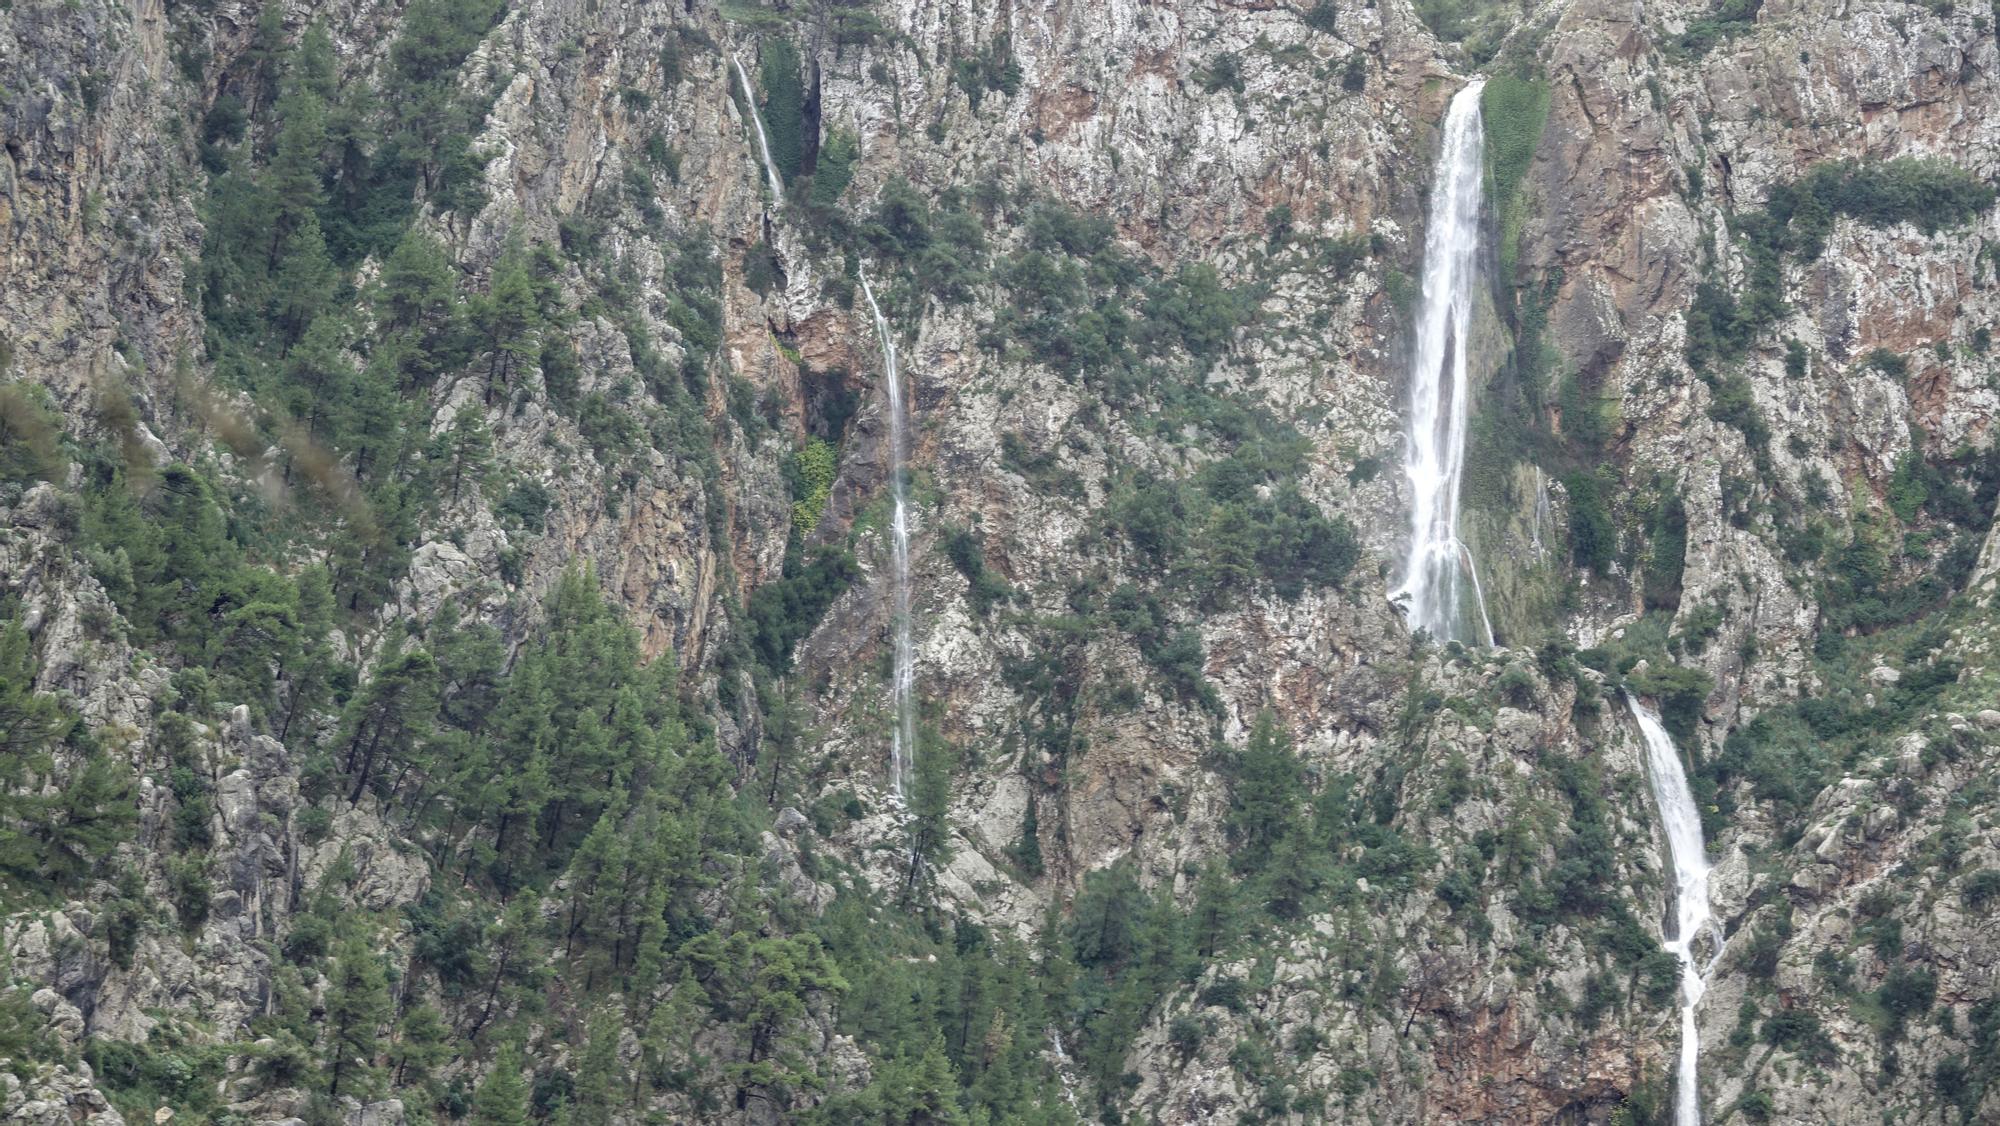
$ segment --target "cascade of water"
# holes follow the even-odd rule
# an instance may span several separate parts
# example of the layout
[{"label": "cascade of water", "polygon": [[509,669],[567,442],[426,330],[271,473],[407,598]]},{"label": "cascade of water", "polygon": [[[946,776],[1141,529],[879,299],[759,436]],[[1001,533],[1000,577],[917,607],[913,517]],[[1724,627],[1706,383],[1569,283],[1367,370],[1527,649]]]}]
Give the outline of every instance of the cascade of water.
[{"label": "cascade of water", "polygon": [[905,794],[915,747],[914,716],[914,672],[911,637],[911,613],[909,527],[904,481],[906,454],[906,415],[899,373],[897,349],[889,322],[881,311],[864,270],[859,277],[882,350],[889,407],[891,459],[890,478],[892,509],[891,514],[894,664],[891,702],[894,714],[890,767],[892,791],[900,798]]},{"label": "cascade of water", "polygon": [[739,57],[731,52],[731,60],[741,85],[748,114],[751,120],[759,146],[762,162],[775,203],[782,207],[784,200],[782,181],[772,158],[766,133],[756,104],[755,95],[746,71]]},{"label": "cascade of water", "polygon": [[1543,538],[1543,525],[1552,519],[1552,510],[1546,475],[1540,466],[1535,466],[1536,487],[1533,514],[1532,548],[1538,558],[1547,553]]},{"label": "cascade of water", "polygon": [[[1695,1009],[1705,990],[1705,973],[1721,950],[1708,892],[1710,869],[1698,810],[1686,778],[1676,746],[1656,715],[1628,694],[1626,700],[1645,742],[1649,780],[1659,810],[1674,872],[1674,918],[1676,930],[1663,944],[1681,962],[1683,992],[1681,1043],[1677,1071],[1676,1126],[1701,1126],[1697,1072],[1699,1048]],[[1706,932],[1710,945],[1706,959],[1696,945]]]},{"label": "cascade of water", "polygon": [[[1467,592],[1474,598],[1487,645],[1495,642],[1469,552],[1458,538],[1459,497],[1468,415],[1468,344],[1477,274],[1483,171],[1482,80],[1474,80],[1452,98],[1445,120],[1443,145],[1431,197],[1423,273],[1423,286],[1411,375],[1411,411],[1405,470],[1413,491],[1411,540],[1406,572],[1391,600],[1405,603],[1410,624],[1441,640],[1460,639]],[[1471,577],[1471,590],[1461,588],[1464,577]]]}]

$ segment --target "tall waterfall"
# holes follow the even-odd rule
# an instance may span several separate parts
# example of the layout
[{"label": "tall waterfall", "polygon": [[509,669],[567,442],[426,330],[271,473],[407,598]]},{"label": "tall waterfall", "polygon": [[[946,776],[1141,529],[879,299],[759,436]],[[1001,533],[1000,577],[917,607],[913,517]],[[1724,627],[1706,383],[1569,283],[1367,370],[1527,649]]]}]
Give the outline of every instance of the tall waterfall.
[{"label": "tall waterfall", "polygon": [[[1677,1071],[1676,1126],[1701,1126],[1697,1073],[1699,1044],[1695,1010],[1705,991],[1705,973],[1720,950],[1715,920],[1711,914],[1708,889],[1710,872],[1698,809],[1689,788],[1676,746],[1656,715],[1627,693],[1627,702],[1645,741],[1649,780],[1660,814],[1675,875],[1674,896],[1675,931],[1663,944],[1681,962],[1683,995],[1681,1044]],[[1706,959],[1696,945],[1706,931],[1711,944]]]},{"label": "tall waterfall", "polygon": [[914,669],[912,656],[909,527],[904,478],[906,459],[906,415],[899,373],[897,348],[890,325],[879,306],[864,271],[859,278],[874,323],[883,357],[890,415],[891,465],[890,469],[893,606],[893,662],[891,702],[894,714],[890,766],[892,791],[900,798],[905,795],[915,748],[914,701]]},{"label": "tall waterfall", "polygon": [[1411,376],[1411,407],[1405,471],[1413,490],[1412,533],[1406,572],[1391,601],[1405,602],[1409,624],[1440,640],[1462,640],[1470,595],[1487,645],[1495,641],[1471,554],[1458,537],[1460,488],[1468,414],[1467,348],[1476,286],[1483,179],[1483,131],[1480,102],[1484,79],[1473,81],[1452,98],[1444,125],[1444,140],[1431,197],[1423,273],[1423,286]]},{"label": "tall waterfall", "polygon": [[775,203],[782,207],[784,200],[782,181],[772,158],[766,133],[756,103],[754,89],[739,57],[732,50],[730,58],[741,85],[747,110],[757,138],[762,162]]}]

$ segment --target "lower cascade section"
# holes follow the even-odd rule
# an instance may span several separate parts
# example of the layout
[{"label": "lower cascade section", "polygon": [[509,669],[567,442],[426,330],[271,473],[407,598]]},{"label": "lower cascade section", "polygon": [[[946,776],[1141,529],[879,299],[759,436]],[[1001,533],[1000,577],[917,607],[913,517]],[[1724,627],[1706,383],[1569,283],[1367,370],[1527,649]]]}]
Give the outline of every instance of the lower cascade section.
[{"label": "lower cascade section", "polygon": [[1706,988],[1706,974],[1720,951],[1720,935],[1709,903],[1709,865],[1699,814],[1675,744],[1657,716],[1627,693],[1626,701],[1645,741],[1648,778],[1660,815],[1674,873],[1672,916],[1675,928],[1663,945],[1680,961],[1682,972],[1681,1042],[1676,1075],[1675,1126],[1701,1126],[1698,1075],[1699,1044],[1696,1010]]},{"label": "lower cascade section", "polygon": [[906,411],[901,387],[897,350],[891,327],[877,302],[864,271],[860,280],[882,351],[890,419],[890,482],[892,505],[891,521],[893,670],[891,699],[893,718],[890,771],[891,790],[900,798],[906,794],[915,748],[914,700],[915,677],[912,651],[909,528],[904,477],[907,454]]}]

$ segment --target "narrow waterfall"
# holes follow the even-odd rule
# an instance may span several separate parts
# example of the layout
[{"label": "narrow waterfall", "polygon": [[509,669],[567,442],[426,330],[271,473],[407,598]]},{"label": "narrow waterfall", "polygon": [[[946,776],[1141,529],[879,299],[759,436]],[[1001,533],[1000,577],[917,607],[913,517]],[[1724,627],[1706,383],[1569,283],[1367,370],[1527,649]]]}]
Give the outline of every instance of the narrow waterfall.
[{"label": "narrow waterfall", "polygon": [[1405,469],[1412,488],[1412,533],[1406,572],[1391,600],[1405,604],[1409,625],[1439,640],[1463,640],[1470,593],[1487,645],[1495,641],[1471,553],[1458,538],[1460,488],[1468,414],[1468,342],[1476,286],[1483,182],[1483,127],[1480,104],[1484,80],[1474,80],[1452,98],[1445,121],[1443,145],[1432,190],[1423,271],[1423,285],[1411,375],[1411,405]]},{"label": "narrow waterfall", "polygon": [[1532,539],[1531,547],[1538,559],[1544,556],[1547,550],[1544,542],[1543,531],[1544,525],[1552,522],[1552,508],[1546,475],[1540,466],[1535,466],[1535,481],[1536,479]]},{"label": "narrow waterfall", "polygon": [[772,159],[767,136],[756,103],[754,89],[739,57],[732,51],[730,57],[742,88],[747,111],[757,138],[762,162],[775,203],[781,208],[784,202],[784,193],[781,178]]},{"label": "narrow waterfall", "polygon": [[[1719,938],[1710,908],[1708,888],[1710,869],[1699,815],[1676,746],[1656,715],[1627,693],[1627,704],[1639,727],[1645,743],[1649,779],[1668,844],[1675,877],[1673,905],[1676,931],[1663,944],[1681,962],[1683,999],[1675,1117],[1676,1126],[1701,1126],[1697,1073],[1699,1045],[1695,1010],[1705,991],[1705,974],[1719,952]],[[1705,959],[1697,944],[1706,931],[1711,946]]]},{"label": "narrow waterfall", "polygon": [[864,270],[859,277],[882,351],[890,417],[891,464],[890,468],[893,607],[892,631],[894,648],[891,701],[894,714],[890,764],[891,786],[899,799],[905,795],[915,748],[914,701],[914,672],[911,636],[911,611],[909,525],[904,478],[906,463],[906,412],[900,380],[897,348],[889,322],[881,311]]}]

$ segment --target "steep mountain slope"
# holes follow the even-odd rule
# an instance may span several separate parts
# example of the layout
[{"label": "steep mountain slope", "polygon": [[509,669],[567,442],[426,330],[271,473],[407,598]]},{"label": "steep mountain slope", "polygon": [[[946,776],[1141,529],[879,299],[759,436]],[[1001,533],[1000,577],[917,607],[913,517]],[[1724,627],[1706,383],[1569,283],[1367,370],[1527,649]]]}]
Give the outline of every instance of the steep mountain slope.
[{"label": "steep mountain slope", "polygon": [[[1699,1013],[1704,1121],[1977,1121],[2000,1113],[1995,745],[2000,269],[2000,13],[1898,2],[1430,4],[505,2],[105,4],[0,9],[0,779],[1,1113],[12,1119],[436,1120],[1668,1122],[1679,1024],[1665,845],[1625,693],[1658,706],[1702,802],[1722,942]],[[1498,649],[1414,639],[1389,601],[1409,535],[1402,424],[1438,126],[1449,98],[1485,74],[1486,278],[1466,348],[1475,379],[1463,526],[1490,593]],[[911,503],[916,749],[905,801],[891,783],[893,606],[888,483],[900,471]],[[897,338],[912,440],[898,468],[864,271]]]}]

